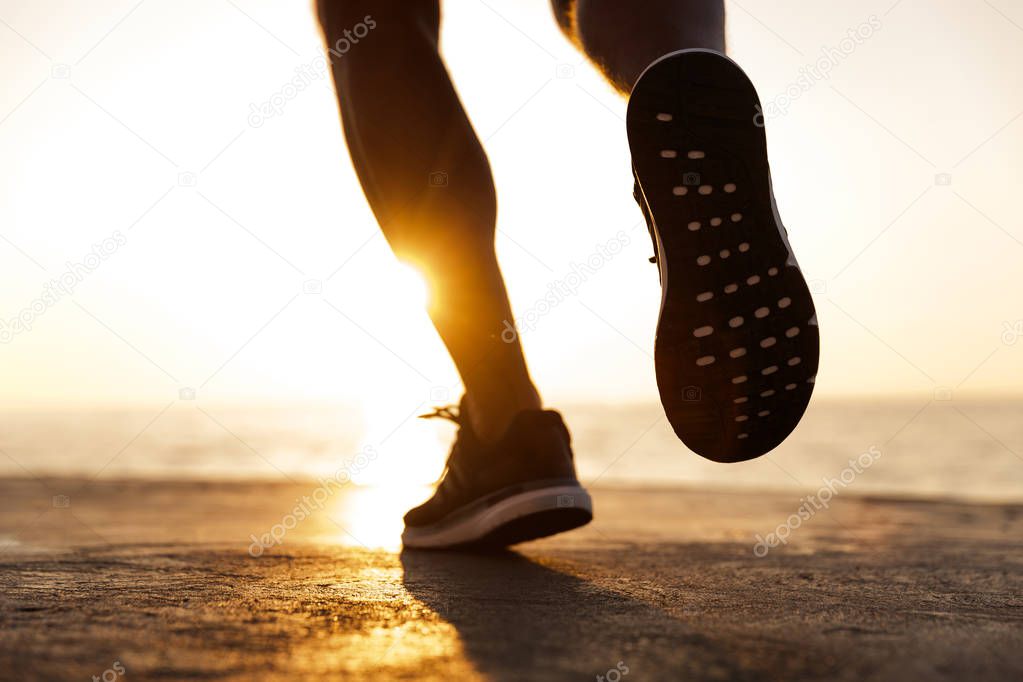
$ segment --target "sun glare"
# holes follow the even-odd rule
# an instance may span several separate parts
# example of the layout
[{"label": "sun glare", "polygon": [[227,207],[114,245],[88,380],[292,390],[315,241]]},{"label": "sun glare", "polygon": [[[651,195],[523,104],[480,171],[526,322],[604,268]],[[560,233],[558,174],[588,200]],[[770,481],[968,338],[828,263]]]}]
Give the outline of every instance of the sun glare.
[{"label": "sun glare", "polygon": [[409,305],[421,310],[427,309],[430,298],[430,290],[425,278],[421,272],[412,266],[400,262],[394,269],[394,290]]},{"label": "sun glare", "polygon": [[341,530],[331,536],[328,540],[349,546],[359,546],[369,549],[399,550],[401,546],[401,533],[404,527],[403,516],[409,509],[419,504],[429,496],[432,490],[430,486],[395,484],[352,489],[338,500],[330,515]]}]

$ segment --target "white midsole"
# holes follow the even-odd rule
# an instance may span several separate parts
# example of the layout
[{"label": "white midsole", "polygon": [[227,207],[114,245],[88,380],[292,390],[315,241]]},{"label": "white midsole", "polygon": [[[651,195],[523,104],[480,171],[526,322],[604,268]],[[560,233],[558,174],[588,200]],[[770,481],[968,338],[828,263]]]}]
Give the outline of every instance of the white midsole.
[{"label": "white midsole", "polygon": [[577,485],[564,485],[538,489],[511,496],[455,523],[438,528],[406,528],[402,535],[403,546],[418,548],[436,548],[472,542],[480,539],[502,525],[519,518],[543,511],[567,508],[582,509],[592,513],[592,501],[586,490]]}]

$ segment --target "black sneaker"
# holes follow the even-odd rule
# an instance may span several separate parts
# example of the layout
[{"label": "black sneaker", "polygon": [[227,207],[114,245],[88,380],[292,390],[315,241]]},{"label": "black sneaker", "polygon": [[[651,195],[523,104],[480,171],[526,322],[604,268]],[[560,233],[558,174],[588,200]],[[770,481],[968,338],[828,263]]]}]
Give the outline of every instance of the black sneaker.
[{"label": "black sneaker", "polygon": [[448,418],[459,425],[459,431],[448,459],[445,473],[433,497],[404,516],[403,546],[413,548],[443,548],[472,545],[502,547],[566,531],[586,524],[592,520],[592,503],[589,495],[577,480],[568,432],[559,413],[552,411],[530,410],[519,413],[501,438],[493,445],[485,445],[476,438],[468,422],[464,408],[446,407],[424,416]]},{"label": "black sneaker", "polygon": [[632,91],[628,107],[627,126],[636,183],[636,196],[651,231],[663,289],[655,347],[655,368],[660,396],[671,426],[686,445],[700,455],[719,462],[735,462],[758,457],[776,447],[798,425],[812,394],[819,361],[819,336],[814,303],[789,244],[773,196],[762,110],[754,87],[741,69],[723,54],[707,50],[685,50],[667,55],[646,68]]}]

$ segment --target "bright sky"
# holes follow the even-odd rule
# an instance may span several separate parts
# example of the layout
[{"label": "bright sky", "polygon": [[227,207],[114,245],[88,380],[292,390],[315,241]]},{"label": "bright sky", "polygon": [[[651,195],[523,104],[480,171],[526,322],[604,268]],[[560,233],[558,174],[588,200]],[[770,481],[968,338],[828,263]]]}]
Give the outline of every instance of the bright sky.
[{"label": "bright sky", "polygon": [[[72,295],[57,295],[31,315],[33,328],[3,337],[0,403],[7,406],[72,404],[163,404],[188,386],[212,402],[334,400],[387,404],[397,395],[441,402],[458,397],[457,379],[421,308],[422,288],[391,257],[356,184],[340,132],[334,95],[326,79],[286,100],[279,115],[250,127],[250,107],[276,97],[297,72],[315,66],[320,44],[310,4],[255,0],[94,0],[88,3],[0,1],[0,159],[0,318],[13,319],[105,238],[111,253],[76,281]],[[951,386],[961,393],[1015,392],[1023,379],[1023,300],[1023,229],[1016,203],[1023,166],[1023,84],[1011,65],[1023,63],[1023,9],[1018,2],[938,0],[796,2],[792,0],[728,2],[731,55],[746,68],[766,103],[799,79],[800,70],[876,14],[874,33],[767,125],[778,202],[801,263],[814,284],[824,345],[818,393],[827,395],[917,393]],[[494,167],[501,202],[499,250],[518,314],[621,230],[632,243],[523,336],[534,374],[548,400],[655,400],[651,353],[659,290],[640,213],[633,202],[621,101],[557,32],[545,0],[446,0],[445,56]],[[322,281],[322,292],[303,293],[308,280]]]}]

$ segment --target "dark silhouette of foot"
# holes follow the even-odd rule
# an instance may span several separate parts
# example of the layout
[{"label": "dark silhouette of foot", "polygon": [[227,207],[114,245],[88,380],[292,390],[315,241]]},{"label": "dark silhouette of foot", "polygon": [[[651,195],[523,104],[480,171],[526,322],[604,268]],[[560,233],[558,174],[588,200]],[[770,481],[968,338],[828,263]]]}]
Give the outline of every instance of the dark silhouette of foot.
[{"label": "dark silhouette of foot", "polygon": [[814,303],[791,249],[774,201],[760,103],[754,88],[742,69],[722,54],[708,50],[682,50],[655,61],[639,78],[629,100],[627,125],[636,182],[635,194],[649,225],[662,285],[662,302],[655,346],[655,367],[660,396],[672,428],[687,446],[709,460],[735,462],[762,456],[783,441],[799,423],[812,393],[819,360],[819,337]]},{"label": "dark silhouette of foot", "polygon": [[546,410],[527,410],[519,413],[500,439],[492,444],[485,444],[474,434],[468,422],[463,400],[463,408],[441,408],[426,417],[442,417],[457,422],[459,429],[444,475],[433,497],[422,505],[408,512],[405,517],[404,546],[416,548],[440,548],[470,546],[503,547],[569,530],[587,524],[592,518],[592,505],[589,495],[577,480],[568,432],[559,413]]}]

